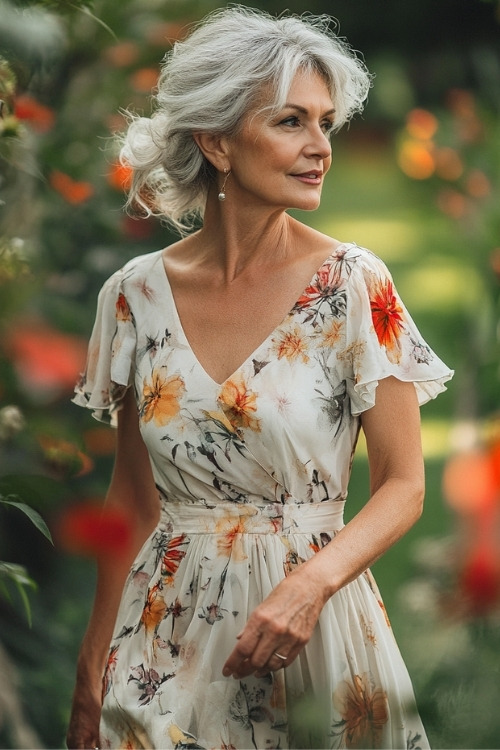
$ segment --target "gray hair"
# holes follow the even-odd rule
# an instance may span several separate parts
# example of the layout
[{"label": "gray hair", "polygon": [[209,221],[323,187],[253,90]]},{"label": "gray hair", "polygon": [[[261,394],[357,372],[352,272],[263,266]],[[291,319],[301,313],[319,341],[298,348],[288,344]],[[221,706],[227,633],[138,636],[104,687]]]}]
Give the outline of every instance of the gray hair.
[{"label": "gray hair", "polygon": [[276,18],[265,12],[239,6],[216,10],[202,21],[186,39],[175,44],[164,60],[156,94],[156,106],[151,118],[132,115],[128,130],[124,137],[120,157],[134,172],[127,204],[149,215],[162,216],[182,234],[189,230],[203,213],[209,187],[215,181],[216,170],[205,158],[193,138],[194,132],[206,132],[229,136],[236,134],[244,118],[254,107],[263,86],[271,84],[274,100],[268,109],[273,113],[283,107],[297,71],[318,72],[327,83],[335,109],[334,129],[338,130],[353,114],[362,110],[371,82],[365,66],[347,44],[330,30],[329,16],[285,15]]}]

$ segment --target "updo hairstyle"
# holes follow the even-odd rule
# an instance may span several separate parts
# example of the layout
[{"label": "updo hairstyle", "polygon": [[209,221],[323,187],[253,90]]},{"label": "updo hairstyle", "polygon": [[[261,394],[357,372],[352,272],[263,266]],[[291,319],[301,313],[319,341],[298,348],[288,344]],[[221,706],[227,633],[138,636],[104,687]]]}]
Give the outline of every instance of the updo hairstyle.
[{"label": "updo hairstyle", "polygon": [[140,210],[142,214],[160,216],[184,235],[202,217],[209,187],[216,180],[216,170],[205,158],[193,138],[193,132],[206,132],[229,136],[236,134],[246,115],[253,109],[264,84],[270,84],[274,97],[267,108],[270,117],[284,107],[293,79],[298,71],[319,73],[327,83],[335,109],[334,129],[338,130],[355,113],[362,110],[370,85],[370,77],[363,62],[359,60],[344,40],[339,38],[329,29],[329,16],[289,15],[276,18],[263,11],[238,6],[216,10],[202,21],[186,39],[175,44],[164,60],[155,99],[155,108],[151,118],[132,116],[128,131],[124,137],[120,157],[122,162],[133,169],[133,177],[126,207]]}]

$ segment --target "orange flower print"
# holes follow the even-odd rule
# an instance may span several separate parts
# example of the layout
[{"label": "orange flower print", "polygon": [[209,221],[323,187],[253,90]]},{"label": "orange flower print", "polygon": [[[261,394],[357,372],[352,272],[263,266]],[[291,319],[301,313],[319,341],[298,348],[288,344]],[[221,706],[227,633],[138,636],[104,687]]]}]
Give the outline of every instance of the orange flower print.
[{"label": "orange flower print", "polygon": [[354,675],[352,683],[345,681],[338,687],[334,695],[334,703],[340,713],[342,718],[335,726],[341,730],[339,734],[343,735],[346,748],[381,748],[381,744],[383,728],[388,720],[388,704],[385,692],[380,688],[373,688],[368,674]]},{"label": "orange flower print", "polygon": [[394,363],[398,363],[400,359],[400,345],[399,340],[404,324],[403,311],[395,295],[393,285],[390,280],[373,282],[370,291],[370,301],[373,325],[380,345],[385,347],[389,359]]},{"label": "orange flower print", "polygon": [[338,267],[331,261],[325,263],[318,271],[315,276],[313,283],[306,288],[296,304],[297,307],[303,308],[307,308],[324,299],[331,297],[338,291],[341,279]]},{"label": "orange flower print", "polygon": [[256,394],[248,389],[243,379],[241,377],[239,380],[235,379],[228,380],[223,386],[218,398],[218,400],[231,425],[236,429],[241,428],[248,428],[256,432],[260,432],[260,420],[253,416],[257,410],[256,401]]},{"label": "orange flower print", "polygon": [[174,581],[174,578],[181,561],[187,552],[179,548],[187,543],[186,535],[184,534],[172,538],[168,543],[162,559],[161,574],[166,584],[172,585]]},{"label": "orange flower print", "polygon": [[162,583],[160,582],[148,590],[147,599],[142,613],[140,622],[143,624],[147,632],[151,631],[155,632],[163,619],[165,617],[167,606],[162,594]]},{"label": "orange flower print", "polygon": [[324,330],[322,334],[322,340],[323,346],[328,347],[334,347],[340,340],[342,331],[344,324],[344,320],[337,320],[333,319],[329,327]]},{"label": "orange flower print", "polygon": [[143,390],[143,399],[140,408],[140,415],[144,422],[150,422],[152,419],[157,426],[164,426],[180,412],[180,399],[184,393],[185,389],[184,382],[180,375],[173,375],[165,378],[161,372],[166,368],[155,368],[152,373],[151,382],[144,379]]},{"label": "orange flower print", "polygon": [[118,296],[115,306],[115,316],[118,321],[127,321],[131,320],[131,312],[126,298],[122,292]]},{"label": "orange flower print", "polygon": [[107,661],[103,678],[102,687],[102,697],[104,697],[109,691],[111,687],[114,673],[116,669],[117,661],[117,657],[119,646],[115,646],[110,649]]},{"label": "orange flower print", "polygon": [[307,342],[301,331],[300,327],[297,324],[292,330],[284,331],[280,338],[273,338],[274,348],[279,359],[285,358],[290,361],[301,359],[304,364],[310,360],[307,354]]},{"label": "orange flower print", "polygon": [[248,558],[243,549],[241,534],[246,533],[246,519],[240,517],[236,519],[228,518],[222,519],[216,524],[217,544],[217,552],[219,556],[230,557],[234,561],[240,562]]}]

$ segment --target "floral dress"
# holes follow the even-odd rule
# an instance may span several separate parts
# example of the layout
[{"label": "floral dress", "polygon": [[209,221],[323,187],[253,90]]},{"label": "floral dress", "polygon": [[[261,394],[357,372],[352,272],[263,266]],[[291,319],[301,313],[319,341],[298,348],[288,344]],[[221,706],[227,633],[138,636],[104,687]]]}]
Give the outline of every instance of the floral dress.
[{"label": "floral dress", "polygon": [[439,394],[452,373],[425,344],[396,292],[384,263],[369,251],[354,244],[342,244],[324,262],[285,318],[228,380],[219,385],[204,371],[189,345],[178,316],[160,251],[133,259],[107,281],[100,294],[86,371],[76,389],[75,403],[93,410],[95,418],[113,423],[127,386],[134,388],[142,436],[148,450],[161,504],[161,521],[134,561],[124,588],[103,681],[102,748],[221,748],[234,750],[284,748],[428,748],[427,740],[415,706],[412,687],[371,573],[367,571],[333,595],[323,609],[311,638],[292,665],[260,678],[224,678],[222,668],[251,612],[287,574],[330,542],[343,525],[343,510],[361,413],[374,405],[378,380],[391,376],[414,383],[421,404]]}]

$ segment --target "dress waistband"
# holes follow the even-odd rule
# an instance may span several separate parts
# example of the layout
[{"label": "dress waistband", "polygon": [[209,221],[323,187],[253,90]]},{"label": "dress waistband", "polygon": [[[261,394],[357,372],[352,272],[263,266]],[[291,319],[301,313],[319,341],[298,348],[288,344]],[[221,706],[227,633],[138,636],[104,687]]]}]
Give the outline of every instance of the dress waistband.
[{"label": "dress waistband", "polygon": [[169,501],[162,507],[160,526],[166,530],[194,534],[225,534],[230,533],[239,534],[267,534],[274,533],[285,534],[330,532],[340,530],[343,526],[343,512],[345,501],[335,500],[306,504],[285,504],[269,502],[264,505],[240,504],[229,502],[220,502],[214,506],[180,503]]}]

